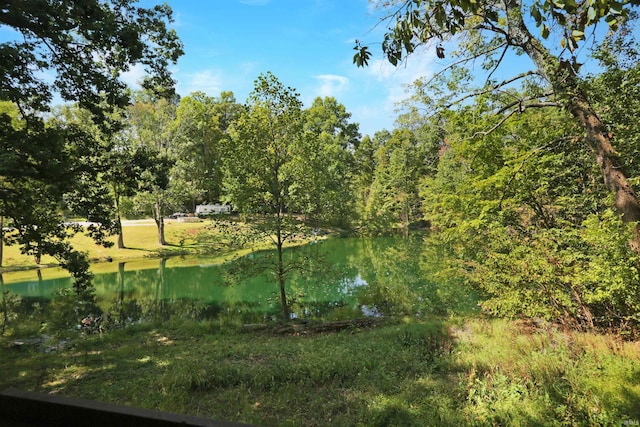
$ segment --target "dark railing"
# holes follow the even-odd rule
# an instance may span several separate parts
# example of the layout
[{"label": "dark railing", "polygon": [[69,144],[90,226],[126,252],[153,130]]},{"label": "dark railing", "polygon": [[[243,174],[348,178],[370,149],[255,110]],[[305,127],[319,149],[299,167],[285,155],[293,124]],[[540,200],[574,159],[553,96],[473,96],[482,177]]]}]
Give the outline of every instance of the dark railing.
[{"label": "dark railing", "polygon": [[130,407],[76,398],[63,397],[54,395],[16,390],[7,390],[0,393],[0,426],[25,427],[47,426],[84,427],[107,427],[124,426],[147,427],[247,427],[250,425],[231,422],[214,420],[205,418]]}]

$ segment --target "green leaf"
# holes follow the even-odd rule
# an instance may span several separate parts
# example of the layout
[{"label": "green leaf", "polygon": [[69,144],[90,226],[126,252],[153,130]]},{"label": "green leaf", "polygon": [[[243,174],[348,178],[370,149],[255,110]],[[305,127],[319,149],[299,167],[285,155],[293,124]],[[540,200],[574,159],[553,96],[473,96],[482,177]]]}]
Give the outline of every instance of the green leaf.
[{"label": "green leaf", "polygon": [[595,10],[591,5],[588,9],[587,13],[588,23],[587,25],[592,22],[593,22],[596,17],[596,12]]},{"label": "green leaf", "polygon": [[572,38],[576,41],[582,40],[584,37],[584,32],[579,30],[573,30],[572,33]]},{"label": "green leaf", "polygon": [[535,19],[537,26],[540,26],[542,22],[542,16],[539,9],[536,7],[532,7],[531,10],[531,14],[534,19]]},{"label": "green leaf", "polygon": [[545,39],[547,39],[549,37],[550,31],[548,26],[547,25],[543,25],[541,31],[541,36]]}]

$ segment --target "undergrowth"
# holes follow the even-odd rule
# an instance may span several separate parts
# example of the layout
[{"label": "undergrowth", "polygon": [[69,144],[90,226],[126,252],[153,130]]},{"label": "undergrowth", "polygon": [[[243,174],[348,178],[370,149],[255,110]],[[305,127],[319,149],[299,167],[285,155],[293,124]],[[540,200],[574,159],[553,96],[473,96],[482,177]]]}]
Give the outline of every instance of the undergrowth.
[{"label": "undergrowth", "polygon": [[242,328],[209,321],[201,322],[174,319],[162,323],[133,325],[101,335],[80,336],[71,344],[55,349],[11,347],[11,338],[2,338],[0,389],[12,387],[261,425],[347,426],[538,425],[629,425],[640,420],[640,372],[638,344],[603,335],[565,333],[549,327],[535,328],[503,320],[409,321],[366,329],[352,328],[340,332],[276,334],[269,330],[245,332]]}]

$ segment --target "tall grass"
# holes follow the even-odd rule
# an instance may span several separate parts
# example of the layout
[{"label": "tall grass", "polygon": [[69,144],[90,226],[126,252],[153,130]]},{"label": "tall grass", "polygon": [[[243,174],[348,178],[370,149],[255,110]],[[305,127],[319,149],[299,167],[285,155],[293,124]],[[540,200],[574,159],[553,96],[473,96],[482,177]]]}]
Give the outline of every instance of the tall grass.
[{"label": "tall grass", "polygon": [[568,425],[629,425],[640,420],[640,354],[637,343],[619,341],[617,337],[563,332],[550,327],[536,328],[504,320],[409,321],[368,329],[354,329],[322,334],[277,334],[270,329],[245,333],[241,326],[223,325],[218,322],[195,322],[175,318],[164,323],[134,325],[104,335],[81,337],[74,344],[51,353],[33,350],[8,348],[8,340],[0,341],[4,348],[0,366],[0,390],[10,386],[170,411],[270,426],[361,426]]}]

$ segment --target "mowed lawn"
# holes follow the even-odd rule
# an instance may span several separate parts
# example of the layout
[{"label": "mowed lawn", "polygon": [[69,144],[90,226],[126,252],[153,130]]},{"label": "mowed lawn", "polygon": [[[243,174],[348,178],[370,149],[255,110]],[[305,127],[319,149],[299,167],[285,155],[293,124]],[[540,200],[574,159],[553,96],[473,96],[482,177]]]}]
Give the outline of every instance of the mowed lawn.
[{"label": "mowed lawn", "polygon": [[[146,220],[124,221],[123,226],[124,241],[126,248],[120,249],[115,247],[117,236],[111,236],[108,240],[114,243],[113,247],[108,248],[98,245],[90,238],[83,234],[76,235],[71,242],[75,249],[87,253],[91,261],[118,260],[186,254],[210,254],[224,250],[225,242],[224,236],[219,233],[211,221],[207,220],[200,222],[179,222],[175,220],[165,220],[165,238],[168,244],[164,246],[159,244],[158,233],[155,222],[151,219]],[[3,253],[2,267],[6,270],[29,268],[37,267],[33,256],[21,254],[19,246],[4,246]],[[40,265],[55,265],[59,262],[49,256],[43,256]]]}]

